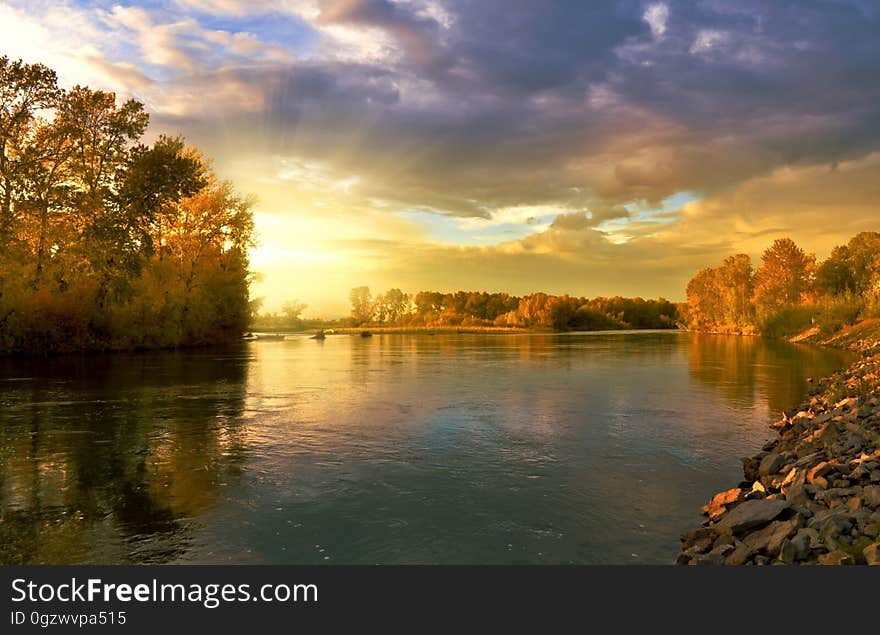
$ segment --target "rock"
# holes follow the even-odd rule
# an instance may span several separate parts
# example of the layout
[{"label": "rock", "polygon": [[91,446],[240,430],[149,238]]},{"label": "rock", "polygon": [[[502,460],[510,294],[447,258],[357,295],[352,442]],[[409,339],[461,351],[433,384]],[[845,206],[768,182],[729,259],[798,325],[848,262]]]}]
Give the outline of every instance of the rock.
[{"label": "rock", "polygon": [[861,532],[862,534],[871,538],[876,539],[880,534],[880,524],[874,523],[870,523],[861,528]]},{"label": "rock", "polygon": [[766,550],[769,555],[774,557],[779,554],[782,542],[794,534],[798,528],[798,523],[796,517],[788,521],[777,521],[772,524],[777,526],[767,543]]},{"label": "rock", "polygon": [[783,500],[765,499],[745,501],[726,514],[718,523],[718,527],[725,527],[735,534],[752,528],[761,526],[773,520],[791,505]]},{"label": "rock", "polygon": [[859,497],[853,497],[847,500],[846,505],[847,509],[851,511],[855,511],[861,508],[862,504],[862,499]]},{"label": "rock", "polygon": [[761,462],[756,458],[752,457],[746,457],[741,460],[743,464],[743,471],[745,479],[750,482],[759,479],[758,469]]},{"label": "rock", "polygon": [[725,545],[735,545],[735,539],[730,535],[720,535],[713,544],[713,551],[716,550]]},{"label": "rock", "polygon": [[863,498],[866,505],[872,508],[880,508],[880,485],[868,485],[863,488]]},{"label": "rock", "polygon": [[779,560],[787,564],[791,564],[802,558],[798,558],[799,553],[798,549],[791,540],[786,539],[783,542],[780,549]]},{"label": "rock", "polygon": [[880,543],[874,543],[864,548],[862,552],[864,556],[867,565],[876,566],[880,565]]},{"label": "rock", "polygon": [[711,553],[697,556],[692,563],[698,565],[712,565],[719,566],[724,564],[725,560],[724,556],[718,553]]},{"label": "rock", "polygon": [[[813,484],[818,477],[821,477],[830,472],[833,468],[833,464],[826,461],[822,461],[809,470],[806,477],[807,482]],[[827,488],[827,480],[825,486]]]},{"label": "rock", "polygon": [[759,466],[759,476],[768,476],[772,474],[776,474],[782,467],[784,463],[784,460],[782,456],[776,453],[770,453],[762,460]]},{"label": "rock", "polygon": [[678,554],[675,564],[681,566],[690,564],[692,557],[689,555],[683,552]]},{"label": "rock", "polygon": [[880,470],[874,470],[870,472],[869,478],[871,482],[876,483],[880,483]]},{"label": "rock", "polygon": [[791,546],[793,561],[798,561],[803,560],[809,555],[815,536],[815,532],[805,528],[798,531],[796,535],[789,541],[783,541],[783,547],[786,543]]},{"label": "rock", "polygon": [[738,488],[734,488],[717,494],[710,500],[708,504],[701,508],[702,512],[708,515],[711,520],[716,519],[727,511],[727,507],[740,500],[744,493]]},{"label": "rock", "polygon": [[710,528],[702,528],[687,532],[681,535],[682,551],[688,551],[694,548],[699,552],[707,551],[712,545],[716,537],[714,530]]},{"label": "rock", "polygon": [[818,556],[818,563],[821,565],[850,565],[854,564],[854,560],[850,555],[843,551],[840,550],[836,550],[829,553]]},{"label": "rock", "polygon": [[727,556],[725,560],[725,565],[738,566],[744,564],[748,559],[752,552],[744,543],[737,541],[734,551]]},{"label": "rock", "polygon": [[803,485],[792,485],[784,490],[785,499],[792,504],[806,507],[812,500],[807,491]]}]

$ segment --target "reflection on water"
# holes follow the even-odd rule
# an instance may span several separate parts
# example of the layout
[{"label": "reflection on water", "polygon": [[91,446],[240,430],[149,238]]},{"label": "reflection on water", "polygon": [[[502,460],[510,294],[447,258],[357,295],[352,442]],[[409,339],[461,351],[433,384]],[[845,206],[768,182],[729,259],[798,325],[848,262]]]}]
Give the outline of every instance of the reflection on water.
[{"label": "reflection on water", "polygon": [[710,493],[740,479],[738,457],[753,451],[766,437],[771,414],[794,406],[805,394],[807,376],[822,376],[845,364],[845,354],[756,339],[663,332],[547,335],[382,335],[367,339],[336,335],[321,342],[298,337],[281,342],[252,342],[239,349],[0,361],[0,563],[136,562],[357,563],[440,562],[447,563],[668,562],[677,550],[677,533],[695,523],[695,511]]}]

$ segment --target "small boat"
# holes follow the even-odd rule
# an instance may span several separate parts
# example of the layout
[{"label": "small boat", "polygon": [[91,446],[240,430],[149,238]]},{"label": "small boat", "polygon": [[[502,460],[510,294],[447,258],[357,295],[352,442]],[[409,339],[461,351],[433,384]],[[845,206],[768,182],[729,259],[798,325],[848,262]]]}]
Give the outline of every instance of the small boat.
[{"label": "small boat", "polygon": [[367,338],[372,337],[372,333],[369,331],[362,331],[359,335],[363,338]]},{"label": "small boat", "polygon": [[316,334],[311,337],[310,339],[320,340],[324,340],[325,338],[325,333],[323,330],[319,330]]},{"label": "small boat", "polygon": [[246,341],[254,341],[258,339],[258,337],[251,332],[249,332],[244,334],[242,339]]}]

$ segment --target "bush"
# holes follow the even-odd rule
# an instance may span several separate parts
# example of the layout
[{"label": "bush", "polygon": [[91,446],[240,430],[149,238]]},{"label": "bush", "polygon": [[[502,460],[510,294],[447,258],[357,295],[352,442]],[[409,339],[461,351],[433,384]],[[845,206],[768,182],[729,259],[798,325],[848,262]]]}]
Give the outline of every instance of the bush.
[{"label": "bush", "polygon": [[810,305],[792,306],[785,306],[764,318],[760,325],[760,331],[763,336],[778,338],[795,335],[813,326],[817,310],[815,306]]}]

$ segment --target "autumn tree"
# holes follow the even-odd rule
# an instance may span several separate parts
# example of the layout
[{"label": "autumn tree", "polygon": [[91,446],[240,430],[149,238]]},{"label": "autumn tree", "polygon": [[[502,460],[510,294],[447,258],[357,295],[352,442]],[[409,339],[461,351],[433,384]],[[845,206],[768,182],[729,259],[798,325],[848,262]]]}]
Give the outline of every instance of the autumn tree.
[{"label": "autumn tree", "polygon": [[362,324],[368,322],[372,319],[374,310],[371,293],[369,287],[365,286],[361,286],[352,289],[349,295],[349,299],[351,304],[351,315],[355,325]]},{"label": "autumn tree", "polygon": [[782,238],[775,241],[762,255],[762,263],[755,275],[755,285],[754,300],[757,311],[764,316],[783,307],[798,304],[812,291],[815,271],[815,256],[807,254],[789,238]]}]

